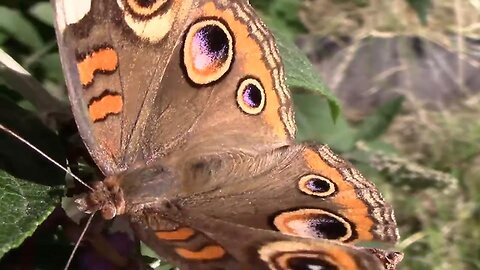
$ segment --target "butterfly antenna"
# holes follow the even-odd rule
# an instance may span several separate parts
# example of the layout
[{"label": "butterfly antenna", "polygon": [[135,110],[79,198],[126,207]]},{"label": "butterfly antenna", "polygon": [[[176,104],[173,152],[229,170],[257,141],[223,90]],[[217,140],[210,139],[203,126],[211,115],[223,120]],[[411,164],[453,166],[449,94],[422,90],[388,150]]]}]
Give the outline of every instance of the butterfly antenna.
[{"label": "butterfly antenna", "polygon": [[85,235],[91,223],[96,212],[93,212],[88,219],[86,224],[81,234],[72,251],[64,269],[64,270],[68,270],[69,267],[79,246]]},{"label": "butterfly antenna", "polygon": [[92,191],[94,191],[95,190],[77,176],[70,171],[66,168],[50,157],[41,150],[36,147],[25,139],[8,128],[1,124],[0,125],[0,129],[7,133],[37,152],[49,161],[61,169],[80,183],[82,184]]}]

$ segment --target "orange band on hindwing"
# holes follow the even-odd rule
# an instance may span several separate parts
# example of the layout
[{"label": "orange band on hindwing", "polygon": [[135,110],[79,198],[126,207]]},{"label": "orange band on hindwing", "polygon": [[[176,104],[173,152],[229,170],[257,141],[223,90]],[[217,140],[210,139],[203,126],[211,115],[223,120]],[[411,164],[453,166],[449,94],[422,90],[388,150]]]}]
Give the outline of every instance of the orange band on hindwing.
[{"label": "orange band on hindwing", "polygon": [[226,252],[221,246],[215,245],[210,245],[202,248],[198,251],[193,251],[188,249],[182,248],[176,248],[175,251],[178,255],[186,259],[193,260],[212,260],[221,259],[226,253]]},{"label": "orange band on hindwing", "polygon": [[116,51],[111,47],[105,46],[101,46],[83,55],[77,56],[77,67],[79,74],[79,78],[82,85],[85,88],[93,84],[95,74],[99,72],[104,73],[109,73],[113,72],[117,69],[118,65],[118,56]]},{"label": "orange band on hindwing", "polygon": [[191,228],[183,227],[185,228],[180,228],[174,231],[159,231],[155,233],[156,237],[162,240],[175,241],[181,241],[186,240],[193,236],[195,234],[194,230],[190,229]]},{"label": "orange band on hindwing", "polygon": [[[333,203],[343,206],[342,208],[351,209],[345,213],[339,212],[351,223],[356,226],[357,239],[350,239],[353,240],[370,240],[374,238],[371,232],[374,223],[369,212],[368,205],[355,193],[355,189],[368,188],[374,187],[369,183],[365,181],[366,187],[355,186],[353,182],[351,182],[356,180],[352,179],[349,182],[340,171],[341,169],[333,167],[324,160],[319,153],[312,149],[309,148],[304,151],[304,158],[308,166],[313,173],[319,174],[332,181],[338,189],[337,193],[329,198]],[[323,151],[328,154],[332,152],[329,150],[327,151],[322,148]],[[362,181],[358,181],[358,185],[364,184]],[[344,162],[339,159],[335,162]],[[331,156],[332,159],[339,157]],[[346,165],[344,169],[348,169]]]},{"label": "orange band on hindwing", "polygon": [[89,113],[90,117],[93,122],[97,122],[105,120],[109,116],[118,114],[122,112],[123,106],[123,99],[121,95],[117,93],[113,92],[109,90],[105,90],[99,97],[92,98],[89,103],[88,108]]},{"label": "orange band on hindwing", "polygon": [[[179,247],[175,248],[175,252],[180,256],[185,259],[194,260],[213,260],[220,259],[227,253],[220,245],[212,244],[204,246],[198,250],[191,250],[183,247]],[[175,230],[167,231],[159,231],[155,232],[155,236],[160,240],[172,241],[188,241],[195,235],[195,231],[188,227],[182,227]],[[171,244],[176,245],[179,243],[177,242]],[[199,236],[202,236],[201,232]]]}]

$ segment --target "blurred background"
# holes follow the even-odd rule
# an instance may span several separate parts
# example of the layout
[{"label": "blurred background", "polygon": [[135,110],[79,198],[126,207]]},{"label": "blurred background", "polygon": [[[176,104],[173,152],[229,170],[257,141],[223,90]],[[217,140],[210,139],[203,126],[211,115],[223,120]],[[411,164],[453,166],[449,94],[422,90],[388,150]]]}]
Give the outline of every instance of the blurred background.
[{"label": "blurred background", "polygon": [[[295,43],[312,64],[311,69],[321,77],[320,92],[330,90],[333,96],[327,99],[318,94],[318,90],[292,83],[299,134],[299,140],[313,140],[327,144],[353,163],[369,178],[378,185],[385,196],[394,206],[402,238],[396,249],[405,253],[405,257],[398,269],[480,269],[480,120],[480,4],[480,0],[250,0],[278,37],[287,43]],[[64,141],[67,127],[57,124],[68,117],[67,98],[52,25],[51,10],[48,1],[14,0],[0,3],[0,48],[22,65],[39,83],[27,79],[20,81],[0,66],[0,103],[8,102],[36,115]],[[18,250],[8,253],[0,262],[9,269],[24,269],[18,258],[29,253],[30,263],[37,269],[51,269],[64,263],[63,258],[55,262],[37,258],[43,254],[41,250],[35,250],[35,246],[64,247],[60,253],[68,254],[69,246],[54,222],[50,221],[53,225],[46,226],[47,236],[38,233]],[[1,168],[18,166],[6,163],[16,158],[0,152]],[[47,97],[30,90],[37,87],[45,88],[51,96]],[[287,56],[295,60],[303,56],[295,54]],[[336,104],[340,104],[341,111],[337,113]]]}]

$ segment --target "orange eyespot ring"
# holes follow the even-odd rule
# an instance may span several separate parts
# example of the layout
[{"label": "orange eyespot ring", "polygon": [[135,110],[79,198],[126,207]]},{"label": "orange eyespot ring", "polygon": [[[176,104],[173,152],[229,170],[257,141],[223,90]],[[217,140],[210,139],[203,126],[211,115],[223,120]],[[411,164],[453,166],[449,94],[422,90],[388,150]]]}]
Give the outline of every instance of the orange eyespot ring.
[{"label": "orange eyespot ring", "polygon": [[309,174],[301,177],[298,183],[299,189],[306,194],[321,197],[325,197],[329,196],[333,194],[338,190],[334,182],[327,178],[319,175],[313,174]]},{"label": "orange eyespot ring", "polygon": [[234,57],[234,40],[230,30],[225,22],[217,18],[202,18],[190,26],[186,35],[184,45],[182,51],[182,63],[188,78],[196,85],[207,85],[217,81],[227,74],[232,65]]},{"label": "orange eyespot ring", "polygon": [[266,97],[264,88],[258,79],[251,78],[244,78],[240,83],[237,89],[237,93],[236,97],[237,103],[241,110],[246,113],[252,115],[257,115],[261,113],[265,107],[266,103]]},{"label": "orange eyespot ring", "polygon": [[138,17],[142,19],[147,19],[155,15],[159,12],[164,9],[170,4],[171,0],[121,0],[124,2],[126,9],[130,12],[132,16]]},{"label": "orange eyespot ring", "polygon": [[300,251],[295,253],[286,253],[279,255],[275,258],[279,266],[282,267],[278,269],[289,269],[293,270],[314,269],[338,269],[336,264],[332,258],[325,254],[305,251]]},{"label": "orange eyespot ring", "polygon": [[357,234],[353,225],[344,218],[328,211],[320,209],[307,208],[291,211],[283,212],[276,216],[273,221],[274,226],[282,233],[309,238],[318,238],[348,242],[357,238]]},{"label": "orange eyespot ring", "polygon": [[270,242],[260,247],[258,251],[261,260],[268,264],[270,270],[281,270],[326,269],[338,270],[343,269],[360,269],[354,257],[343,248],[334,244],[327,242],[321,242],[307,243],[296,241],[277,241],[275,242]]}]

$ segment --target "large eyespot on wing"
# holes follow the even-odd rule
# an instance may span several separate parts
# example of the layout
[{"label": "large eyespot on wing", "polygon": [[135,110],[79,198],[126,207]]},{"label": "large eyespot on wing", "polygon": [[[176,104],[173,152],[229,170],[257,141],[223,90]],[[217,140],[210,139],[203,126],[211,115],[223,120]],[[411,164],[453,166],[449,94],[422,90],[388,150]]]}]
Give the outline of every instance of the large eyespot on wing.
[{"label": "large eyespot on wing", "polygon": [[234,58],[234,48],[235,44],[233,36],[226,22],[216,18],[201,18],[191,25],[188,30],[186,35],[182,52],[182,65],[189,80],[195,85],[199,85],[204,86],[217,81],[227,74],[233,64]]},{"label": "large eyespot on wing", "polygon": [[352,248],[350,249],[342,246],[327,242],[314,242],[310,243],[290,241],[277,241],[265,245],[260,248],[258,252],[261,260],[267,264],[271,270],[309,270],[313,269],[334,270],[381,269],[376,261],[373,257],[358,251]]},{"label": "large eyespot on wing", "polygon": [[340,216],[322,209],[298,209],[300,210],[286,211],[281,213],[275,217],[273,222],[276,228],[283,233],[310,238],[318,238],[348,242],[357,238],[357,234],[355,230],[355,226],[350,223],[346,218]]}]

